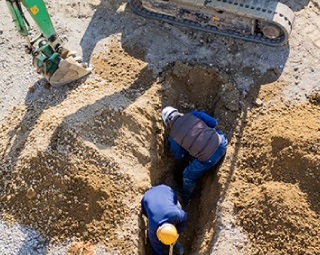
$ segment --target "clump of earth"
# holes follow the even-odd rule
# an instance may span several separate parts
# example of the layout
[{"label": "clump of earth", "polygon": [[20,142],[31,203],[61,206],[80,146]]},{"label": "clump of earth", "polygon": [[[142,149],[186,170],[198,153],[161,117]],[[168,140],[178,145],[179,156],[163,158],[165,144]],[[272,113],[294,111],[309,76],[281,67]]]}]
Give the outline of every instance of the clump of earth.
[{"label": "clump of earth", "polygon": [[[140,201],[145,191],[154,185],[164,183],[176,187],[173,177],[173,158],[168,151],[167,132],[162,124],[160,112],[163,107],[171,104],[184,113],[194,109],[202,110],[217,118],[219,128],[228,136],[229,146],[224,162],[217,168],[211,170],[199,181],[194,199],[185,209],[189,216],[187,227],[181,238],[185,245],[187,254],[211,254],[220,244],[231,240],[233,244],[223,249],[236,249],[239,254],[319,254],[320,222],[319,218],[320,202],[320,135],[319,124],[320,116],[319,93],[310,94],[308,101],[292,104],[278,98],[284,83],[281,79],[256,89],[244,94],[235,87],[229,74],[210,66],[184,62],[174,62],[155,78],[145,62],[128,54],[117,41],[112,40],[108,51],[93,57],[92,62],[95,67],[92,79],[58,89],[46,85],[46,90],[39,89],[45,82],[34,85],[29,94],[40,93],[38,98],[14,109],[5,119],[5,124],[1,126],[0,139],[1,168],[0,175],[0,200],[2,217],[9,222],[17,222],[37,230],[53,243],[62,243],[71,238],[85,245],[75,249],[92,251],[91,245],[102,245],[107,251],[116,254],[146,254],[144,235],[145,226],[140,214]],[[230,229],[231,236],[223,235],[225,229]]]}]

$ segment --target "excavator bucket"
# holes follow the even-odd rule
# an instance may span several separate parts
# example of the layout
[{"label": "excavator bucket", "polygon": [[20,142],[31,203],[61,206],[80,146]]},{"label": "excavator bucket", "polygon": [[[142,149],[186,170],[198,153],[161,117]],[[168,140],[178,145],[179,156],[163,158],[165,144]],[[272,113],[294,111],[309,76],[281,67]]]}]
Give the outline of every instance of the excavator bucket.
[{"label": "excavator bucket", "polygon": [[[91,70],[87,68],[76,59],[70,51],[62,47],[58,37],[55,32],[53,25],[45,4],[43,0],[6,0],[7,5],[17,28],[20,34],[26,38],[27,42],[26,49],[33,57],[33,65],[37,68],[37,72],[42,74],[49,82],[53,86],[60,86],[79,79],[89,74]],[[26,8],[37,25],[41,32],[37,37],[32,40],[29,37],[31,28],[22,11],[21,4]]]},{"label": "excavator bucket", "polygon": [[90,73],[91,73],[91,69],[83,66],[84,65],[80,63],[71,56],[70,56],[65,59],[61,59],[59,63],[58,69],[54,72],[52,76],[50,77],[49,82],[52,86],[56,87],[64,85],[84,77]]}]

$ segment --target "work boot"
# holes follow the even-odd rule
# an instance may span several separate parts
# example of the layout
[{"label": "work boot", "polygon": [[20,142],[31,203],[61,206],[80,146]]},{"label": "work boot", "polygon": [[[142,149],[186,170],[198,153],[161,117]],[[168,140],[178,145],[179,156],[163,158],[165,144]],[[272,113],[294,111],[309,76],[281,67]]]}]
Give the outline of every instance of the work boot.
[{"label": "work boot", "polygon": [[195,186],[196,185],[192,182],[187,181],[189,180],[184,179],[184,184],[182,196],[182,206],[184,207],[188,205],[190,203],[191,199]]},{"label": "work boot", "polygon": [[174,246],[174,254],[179,255],[183,255],[184,253],[184,248],[182,244],[178,241],[177,241]]}]

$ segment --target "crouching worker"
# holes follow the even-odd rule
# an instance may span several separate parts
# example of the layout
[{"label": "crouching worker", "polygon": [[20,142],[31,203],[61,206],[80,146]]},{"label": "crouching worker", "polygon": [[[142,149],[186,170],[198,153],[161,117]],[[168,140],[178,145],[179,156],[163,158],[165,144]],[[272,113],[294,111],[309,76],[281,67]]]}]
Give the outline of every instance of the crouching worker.
[{"label": "crouching worker", "polygon": [[196,186],[196,181],[208,170],[219,163],[220,160],[222,159],[226,152],[228,142],[226,136],[221,131],[216,129],[217,124],[218,124],[216,119],[203,112],[195,110],[186,114],[179,113],[178,109],[169,106],[162,109],[162,118],[165,126],[169,128],[169,134],[170,150],[173,154],[176,160],[182,160],[186,158],[190,162],[183,171],[183,183],[182,200],[183,204],[188,204]]},{"label": "crouching worker", "polygon": [[168,186],[164,185],[160,185],[152,188],[145,193],[141,201],[142,210],[142,214],[148,218],[148,237],[151,248],[154,255],[168,255],[168,249],[170,255],[174,249],[174,253],[181,255],[184,251],[182,244],[178,240],[179,236],[185,228],[187,220],[187,213],[182,210],[174,190]]}]

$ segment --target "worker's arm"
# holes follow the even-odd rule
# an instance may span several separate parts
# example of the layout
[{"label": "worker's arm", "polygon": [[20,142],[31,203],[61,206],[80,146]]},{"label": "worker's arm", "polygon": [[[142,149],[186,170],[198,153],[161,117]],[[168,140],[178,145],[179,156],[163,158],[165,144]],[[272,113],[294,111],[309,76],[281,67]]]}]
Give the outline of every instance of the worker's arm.
[{"label": "worker's arm", "polygon": [[144,196],[141,200],[141,208],[142,214],[146,216],[147,217],[148,216],[146,210],[145,211],[144,200]]},{"label": "worker's arm", "polygon": [[188,151],[183,148],[178,144],[176,143],[172,137],[169,137],[170,147],[170,151],[174,156],[177,159],[181,159],[188,155]]},{"label": "worker's arm", "polygon": [[180,216],[179,214],[175,220],[175,225],[177,229],[179,235],[181,234],[185,227],[187,222],[187,213],[182,210],[181,211]]},{"label": "worker's arm", "polygon": [[168,212],[167,217],[163,222],[160,222],[161,224],[166,223],[174,224],[177,229],[179,235],[181,234],[185,227],[187,222],[187,214],[184,210],[176,208],[178,209],[176,210],[172,210],[169,214]]},{"label": "worker's arm", "polygon": [[214,128],[218,125],[218,123],[216,119],[207,114],[203,112],[194,110],[191,114],[196,117],[197,117],[207,124],[209,127]]}]

